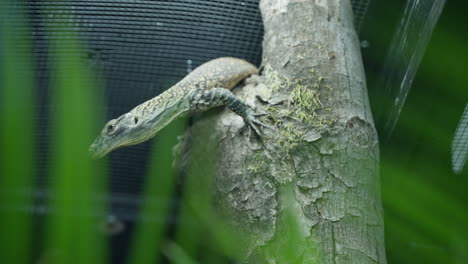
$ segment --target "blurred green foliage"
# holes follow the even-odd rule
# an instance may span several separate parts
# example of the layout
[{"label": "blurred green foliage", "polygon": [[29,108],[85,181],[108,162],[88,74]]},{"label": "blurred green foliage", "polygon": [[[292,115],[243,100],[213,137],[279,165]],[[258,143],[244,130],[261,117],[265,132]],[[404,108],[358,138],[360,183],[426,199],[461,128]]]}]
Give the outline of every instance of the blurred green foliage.
[{"label": "blurred green foliage", "polygon": [[[381,177],[384,212],[387,258],[389,263],[466,263],[468,259],[468,223],[467,215],[468,193],[466,189],[468,182],[466,168],[459,176],[452,171],[451,156],[451,145],[455,130],[468,100],[468,77],[465,64],[468,58],[465,48],[468,36],[462,32],[462,26],[468,23],[466,13],[467,3],[448,0],[433,34],[396,127],[390,139],[381,141]],[[373,86],[380,73],[378,66],[385,56],[386,48],[398,24],[405,1],[393,1],[381,2],[371,1],[369,15],[366,19],[361,36],[370,42],[370,47],[363,50],[367,77],[370,87],[370,99],[374,111],[378,109],[384,98],[379,98],[379,87]]]},{"label": "blurred green foliage", "polygon": [[69,38],[60,40],[52,39],[50,44],[51,50],[50,54],[55,64],[52,68],[50,81],[51,91],[51,102],[55,107],[51,108],[50,117],[52,121],[52,146],[49,171],[49,185],[51,189],[52,199],[50,203],[52,211],[48,219],[47,225],[45,254],[53,254],[46,257],[55,263],[106,263],[104,232],[99,232],[95,221],[104,214],[104,204],[102,200],[96,199],[97,194],[103,193],[105,176],[101,168],[89,158],[87,147],[95,135],[98,103],[94,94],[97,87],[94,82],[94,78],[89,70],[78,57],[74,55],[79,48],[80,44],[71,24],[62,23],[59,28],[49,28],[48,31],[67,30]]},{"label": "blurred green foliage", "polygon": [[[32,229],[32,220],[27,211],[28,207],[32,202],[31,190],[35,168],[35,148],[34,101],[35,97],[34,74],[31,43],[25,38],[29,31],[21,17],[22,11],[20,7],[13,8],[8,1],[0,6],[0,34],[0,118],[1,122],[0,141],[0,185],[2,189],[0,193],[0,208],[12,212],[7,214],[0,213],[0,262],[5,263],[13,263],[24,264],[29,263],[32,244],[30,236]],[[13,32],[13,29],[18,27],[26,29],[20,32]]]},{"label": "blurred green foliage", "polygon": [[[139,222],[134,233],[133,239],[129,256],[128,263],[139,264],[159,263],[160,259],[158,249],[164,245],[165,234],[168,224],[164,221],[152,221],[156,218],[161,218],[169,220],[170,210],[170,206],[175,189],[176,177],[176,171],[172,165],[173,161],[172,148],[177,144],[177,140],[176,136],[182,133],[186,123],[184,119],[178,119],[173,122],[167,127],[163,129],[155,141],[152,155],[151,166],[146,179],[144,191],[144,200],[139,218]],[[157,203],[154,201],[157,196]]]}]

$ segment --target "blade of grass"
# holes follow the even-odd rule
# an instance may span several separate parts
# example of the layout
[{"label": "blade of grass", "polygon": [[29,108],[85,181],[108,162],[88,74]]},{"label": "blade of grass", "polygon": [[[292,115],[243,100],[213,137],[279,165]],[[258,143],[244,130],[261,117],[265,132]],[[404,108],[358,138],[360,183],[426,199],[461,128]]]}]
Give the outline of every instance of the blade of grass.
[{"label": "blade of grass", "polygon": [[167,220],[175,184],[176,170],[172,167],[173,159],[172,150],[173,146],[177,144],[177,135],[181,134],[185,125],[185,119],[178,119],[162,130],[156,139],[151,158],[151,166],[145,183],[143,204],[131,247],[128,263],[138,264],[153,263],[159,263],[159,255],[163,240],[166,225],[165,220]]},{"label": "blade of grass", "polygon": [[308,263],[312,264],[319,263],[319,251],[318,246],[315,242],[313,235],[304,237],[303,226],[300,221],[300,212],[298,203],[295,198],[294,187],[294,183],[287,183],[279,188],[278,193],[280,208],[276,230],[272,243],[262,249],[265,260],[274,259],[278,261],[278,263]]},{"label": "blade of grass", "polygon": [[196,264],[198,263],[194,260],[188,255],[186,253],[183,248],[178,245],[178,244],[174,242],[170,242],[167,246],[164,251],[165,254],[172,263],[179,264]]},{"label": "blade of grass", "polygon": [[[209,197],[206,196],[208,186],[205,185],[207,178],[211,178],[212,168],[210,167],[211,163],[198,164],[201,168],[197,168],[189,161],[187,173],[184,176],[184,185],[182,197],[181,209],[179,217],[178,226],[175,242],[184,252],[188,256],[194,260],[197,256],[198,244],[199,244],[204,233],[198,217],[195,216],[198,210],[202,215],[206,210],[205,202],[209,204]],[[210,155],[209,153],[204,153],[193,143],[189,159],[194,156],[207,154]],[[188,143],[197,142],[197,137],[188,138],[193,139]],[[173,259],[171,263],[175,263]]]},{"label": "blade of grass", "polygon": [[[104,204],[95,197],[104,192],[103,175],[99,170],[95,163],[90,160],[87,150],[96,130],[94,126],[97,116],[95,97],[97,88],[93,81],[92,75],[80,59],[78,51],[80,46],[77,33],[72,26],[72,22],[54,21],[54,17],[70,15],[66,10],[46,10],[48,29],[48,33],[67,35],[63,38],[53,38],[49,44],[52,64],[51,75],[52,99],[52,110],[51,114],[52,126],[52,152],[50,162],[50,184],[52,196],[51,207],[53,211],[48,223],[47,240],[47,250],[54,251],[54,263],[105,263],[104,238],[97,227],[100,218],[103,214]],[[59,16],[53,12],[61,12]]]},{"label": "blade of grass", "polygon": [[[187,255],[193,258],[199,257],[197,251],[202,249],[201,245],[205,245],[204,250],[211,250],[213,254],[217,254],[234,259],[239,259],[241,255],[242,249],[241,236],[238,230],[234,231],[232,228],[215,209],[213,206],[214,202],[213,198],[215,194],[213,189],[215,168],[217,156],[216,147],[210,146],[206,146],[204,139],[208,137],[213,129],[212,127],[207,127],[194,131],[191,139],[191,157],[197,157],[197,165],[192,161],[189,162],[187,175],[185,180],[183,197],[179,228],[176,239],[177,243],[184,251]],[[210,247],[205,247],[207,243]]]},{"label": "blade of grass", "polygon": [[12,1],[5,1],[0,9],[0,113],[1,126],[0,133],[0,190],[0,248],[0,263],[14,263],[23,264],[30,263],[31,253],[31,227],[32,221],[30,213],[26,210],[32,205],[31,189],[34,183],[35,134],[34,115],[33,111],[35,97],[33,80],[34,80],[31,43],[27,36],[29,31],[24,19],[21,5]]}]

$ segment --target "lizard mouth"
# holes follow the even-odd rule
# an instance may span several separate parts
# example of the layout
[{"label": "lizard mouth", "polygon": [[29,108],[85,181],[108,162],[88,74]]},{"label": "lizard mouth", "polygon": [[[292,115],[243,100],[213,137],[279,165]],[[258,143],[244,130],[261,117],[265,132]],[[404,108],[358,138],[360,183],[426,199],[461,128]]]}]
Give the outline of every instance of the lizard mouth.
[{"label": "lizard mouth", "polygon": [[[110,136],[104,135],[99,135],[95,140],[89,147],[88,151],[92,159],[97,159],[101,158],[109,153],[114,150],[122,147],[127,146],[138,144],[147,140],[148,140],[148,136],[143,133],[136,133],[141,130],[130,130],[125,132]],[[132,140],[128,140],[128,138],[132,138]]]},{"label": "lizard mouth", "polygon": [[101,158],[110,152],[114,148],[103,148],[102,140],[103,139],[99,138],[92,143],[88,150],[89,153],[92,159],[97,159]]},{"label": "lizard mouth", "polygon": [[109,152],[107,151],[99,151],[94,144],[92,145],[91,145],[88,151],[92,159],[97,159],[101,158],[107,154]]}]

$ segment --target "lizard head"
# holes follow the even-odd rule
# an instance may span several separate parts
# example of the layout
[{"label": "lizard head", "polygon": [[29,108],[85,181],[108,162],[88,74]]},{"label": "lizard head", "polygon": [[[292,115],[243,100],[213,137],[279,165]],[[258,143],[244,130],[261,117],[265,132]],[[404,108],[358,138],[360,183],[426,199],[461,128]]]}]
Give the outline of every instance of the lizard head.
[{"label": "lizard head", "polygon": [[130,112],[119,117],[119,118],[111,120],[105,125],[100,134],[90,146],[89,151],[92,157],[96,159],[104,156],[110,152],[120,147],[134,145],[145,141],[151,137],[146,134],[146,126],[139,116]]},{"label": "lizard head", "polygon": [[102,157],[108,153],[118,148],[137,144],[141,143],[151,138],[174,119],[189,110],[189,100],[186,100],[185,97],[176,97],[180,95],[173,92],[167,91],[157,97],[150,100],[136,107],[131,111],[119,117],[108,122],[102,130],[101,134],[97,137],[90,147],[89,151],[92,157],[96,159]]}]

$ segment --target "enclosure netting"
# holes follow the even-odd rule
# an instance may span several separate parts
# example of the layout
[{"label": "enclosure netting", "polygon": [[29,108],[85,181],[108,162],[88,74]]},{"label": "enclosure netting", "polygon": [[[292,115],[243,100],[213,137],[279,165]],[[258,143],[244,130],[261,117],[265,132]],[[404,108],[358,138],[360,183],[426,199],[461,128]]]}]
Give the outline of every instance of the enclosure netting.
[{"label": "enclosure netting", "polygon": [[452,142],[452,166],[455,173],[462,173],[466,162],[468,158],[468,104],[467,104],[461,118],[457,128],[455,134],[454,138]]},{"label": "enclosure netting", "polygon": [[[263,30],[262,21],[257,0],[220,0],[200,1],[188,0],[170,1],[106,0],[81,0],[79,1],[26,1],[25,7],[32,31],[39,100],[37,106],[39,154],[38,159],[38,183],[35,193],[37,205],[33,207],[36,212],[44,212],[48,210],[44,205],[49,196],[47,189],[48,156],[50,143],[49,118],[52,108],[49,101],[49,74],[55,63],[50,60],[50,51],[47,43],[52,38],[67,38],[66,32],[47,32],[47,28],[60,23],[73,21],[85,46],[77,55],[86,60],[87,64],[102,76],[107,104],[99,106],[109,119],[116,117],[128,111],[138,104],[155,96],[171,86],[200,64],[214,58],[225,56],[239,57],[258,65],[261,61]],[[109,200],[113,214],[124,220],[134,220],[139,203],[138,199],[148,166],[147,161],[150,142],[114,151],[110,156],[109,182],[111,194],[104,197]],[[356,15],[356,27],[358,28],[365,16],[368,0],[353,0],[352,4]]]},{"label": "enclosure netting", "polygon": [[[39,122],[39,136],[41,159],[38,164],[41,170],[39,184],[39,198],[47,198],[47,147],[50,142],[48,128],[48,117],[50,105],[48,101],[48,76],[53,63],[49,61],[47,41],[51,37],[58,38],[67,36],[53,35],[46,32],[49,23],[60,23],[73,19],[82,39],[86,44],[86,48],[76,55],[84,58],[89,66],[95,69],[102,75],[106,96],[107,105],[100,106],[109,120],[127,112],[137,105],[157,95],[185,76],[188,72],[202,63],[211,59],[223,56],[233,56],[243,58],[256,64],[261,60],[262,23],[257,1],[92,1],[82,0],[80,1],[37,1],[29,4],[35,39],[35,54],[38,65],[39,91],[41,96]],[[131,220],[136,216],[138,197],[148,169],[147,158],[151,143],[146,143],[121,149],[110,154],[110,190],[112,194],[107,197],[111,202],[113,213],[122,219]],[[69,10],[62,15],[56,11],[51,15],[44,10]]]}]

